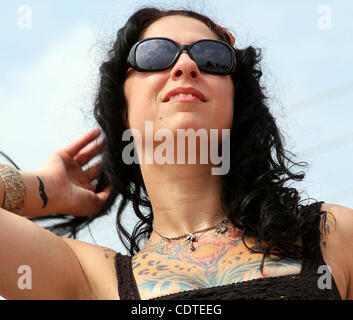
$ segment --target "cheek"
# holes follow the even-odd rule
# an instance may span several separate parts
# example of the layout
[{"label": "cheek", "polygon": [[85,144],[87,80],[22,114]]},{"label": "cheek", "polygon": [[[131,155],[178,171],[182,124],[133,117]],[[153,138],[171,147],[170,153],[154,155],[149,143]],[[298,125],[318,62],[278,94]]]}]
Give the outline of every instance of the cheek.
[{"label": "cheek", "polygon": [[217,96],[218,105],[216,109],[216,113],[215,117],[219,118],[219,128],[231,128],[233,119],[234,107],[234,87],[231,79],[227,79],[229,80],[224,82],[218,83],[218,86],[214,86],[216,89],[215,93]]},{"label": "cheek", "polygon": [[136,94],[133,93],[137,91],[136,90],[133,81],[128,81],[128,79],[125,83],[124,88],[124,93],[127,103],[127,116],[128,128],[138,128],[139,124],[138,123],[142,120],[138,118],[140,118],[143,116],[139,110],[142,108],[139,105],[139,100]]},{"label": "cheek", "polygon": [[233,127],[232,126],[232,124],[234,109],[234,86],[230,76],[229,75],[229,80],[228,84],[227,95],[231,98],[227,101],[229,101],[227,105],[227,118],[229,122],[229,128]]},{"label": "cheek", "polygon": [[148,98],[144,89],[144,86],[138,85],[141,81],[131,78],[133,79],[129,79],[125,82],[124,89],[124,93],[127,102],[128,118],[129,128],[139,128],[144,120],[145,116],[146,106],[148,103]]},{"label": "cheek", "polygon": [[127,102],[129,128],[133,128],[144,129],[146,120],[154,121],[158,112],[158,92],[160,92],[161,83],[162,83],[160,75],[146,74],[141,73],[141,74],[132,75],[131,78],[127,79],[124,85],[124,92]]}]

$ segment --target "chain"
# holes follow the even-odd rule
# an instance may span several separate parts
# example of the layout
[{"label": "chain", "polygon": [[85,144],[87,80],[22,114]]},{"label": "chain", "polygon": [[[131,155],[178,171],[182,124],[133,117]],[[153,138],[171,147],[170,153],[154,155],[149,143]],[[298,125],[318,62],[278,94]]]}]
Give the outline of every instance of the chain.
[{"label": "chain", "polygon": [[186,237],[186,242],[189,242],[191,251],[192,250],[193,252],[195,249],[193,242],[197,241],[198,239],[195,235],[195,234],[204,232],[215,228],[217,233],[222,233],[222,234],[228,230],[228,228],[225,224],[230,220],[228,218],[224,218],[222,221],[212,226],[195,231],[191,233],[185,233],[178,236],[170,237],[165,236],[160,233],[153,227],[153,230],[161,237],[167,240],[178,240],[182,238]]}]

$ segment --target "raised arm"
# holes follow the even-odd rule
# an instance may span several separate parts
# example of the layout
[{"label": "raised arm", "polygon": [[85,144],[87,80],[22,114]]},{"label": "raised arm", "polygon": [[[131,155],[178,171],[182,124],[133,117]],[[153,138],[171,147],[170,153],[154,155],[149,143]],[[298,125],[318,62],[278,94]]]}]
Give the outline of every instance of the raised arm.
[{"label": "raised arm", "polygon": [[4,210],[0,208],[0,295],[7,299],[90,299],[92,292],[89,284],[85,277],[78,259],[68,244],[61,238],[27,219]]},{"label": "raised arm", "polygon": [[[87,215],[97,213],[108,196],[109,188],[98,194],[94,193],[94,188],[90,183],[98,177],[99,163],[85,170],[81,169],[94,157],[99,154],[100,144],[87,145],[99,136],[99,131],[94,130],[69,146],[53,154],[39,171],[33,172],[11,171],[3,182],[0,178],[0,206],[4,204],[9,208],[13,208],[13,213],[0,207],[0,295],[8,299],[92,299],[94,295],[75,248],[72,247],[72,239],[63,239],[22,216],[40,216],[52,213],[58,213],[78,215]],[[21,206],[22,195],[16,195],[16,187],[19,192],[26,190],[25,200],[22,215],[15,213]],[[17,205],[12,199],[19,200]]]}]

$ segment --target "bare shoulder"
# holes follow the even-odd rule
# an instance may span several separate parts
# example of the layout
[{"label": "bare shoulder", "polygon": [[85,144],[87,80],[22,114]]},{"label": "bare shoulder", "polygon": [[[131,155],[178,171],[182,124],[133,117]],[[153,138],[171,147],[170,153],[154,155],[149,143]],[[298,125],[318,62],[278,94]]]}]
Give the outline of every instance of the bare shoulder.
[{"label": "bare shoulder", "polygon": [[116,251],[113,250],[107,247],[95,245],[82,241],[69,238],[62,239],[69,245],[77,257],[81,266],[87,285],[82,287],[81,299],[101,299],[106,300],[119,299],[117,287],[117,278],[115,268],[115,259]]},{"label": "bare shoulder", "polygon": [[353,247],[353,210],[350,208],[336,204],[329,204],[322,204],[321,210],[326,212],[328,214],[322,215],[321,223],[322,229],[321,250],[324,258],[326,262],[332,269],[333,274],[337,283],[340,290],[341,296],[347,299],[353,299]]},{"label": "bare shoulder", "polygon": [[353,238],[353,210],[350,208],[336,204],[328,204],[324,203],[321,207],[321,211],[326,211],[326,214],[322,218],[322,228],[326,231],[325,235],[332,238],[337,241],[350,240],[353,246],[352,240]]}]

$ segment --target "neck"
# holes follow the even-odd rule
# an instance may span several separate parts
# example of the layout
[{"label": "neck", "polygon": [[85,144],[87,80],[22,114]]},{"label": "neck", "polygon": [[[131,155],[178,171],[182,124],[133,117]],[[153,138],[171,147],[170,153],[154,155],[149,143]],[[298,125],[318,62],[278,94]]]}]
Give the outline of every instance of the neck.
[{"label": "neck", "polygon": [[141,165],[141,169],[147,191],[151,202],[154,215],[154,227],[161,233],[166,236],[171,237],[178,236],[184,233],[191,233],[197,230],[209,227],[221,221],[227,214],[223,211],[221,199],[222,185],[221,176],[211,175],[211,168],[207,165],[182,165]]}]

